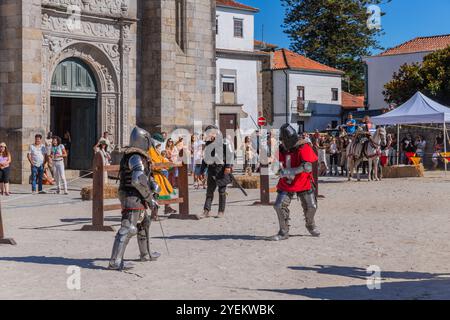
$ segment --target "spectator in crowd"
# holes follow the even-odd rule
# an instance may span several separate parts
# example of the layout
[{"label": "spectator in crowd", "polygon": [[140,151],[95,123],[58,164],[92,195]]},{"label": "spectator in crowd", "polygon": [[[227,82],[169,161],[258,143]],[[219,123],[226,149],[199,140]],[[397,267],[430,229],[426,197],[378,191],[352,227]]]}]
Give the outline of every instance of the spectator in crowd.
[{"label": "spectator in crowd", "polygon": [[437,170],[439,163],[444,161],[441,156],[442,149],[441,149],[439,145],[436,145],[435,150],[432,156],[433,170]]},{"label": "spectator in crowd", "polygon": [[64,145],[63,145],[60,137],[54,136],[52,140],[52,145],[50,151],[50,160],[51,158],[53,163],[54,169],[54,177],[56,181],[57,189],[57,194],[61,194],[61,183],[64,188],[64,195],[68,195],[67,183],[65,175],[64,159],[67,155]]},{"label": "spectator in crowd", "polygon": [[189,146],[189,161],[190,159],[189,166],[189,175],[193,175],[194,171],[194,145],[198,138],[197,139],[197,135],[193,134],[191,136],[191,142]]},{"label": "spectator in crowd", "polygon": [[[166,169],[153,168],[152,173],[153,171],[153,177],[160,188],[159,199],[164,200],[170,200],[174,192],[173,188],[168,179],[168,173]],[[167,163],[170,161],[164,156],[165,152],[161,152],[161,144],[164,140],[162,134],[156,133],[152,135],[154,146],[150,148],[149,153],[150,158],[153,163]],[[172,214],[177,212],[176,210],[170,207],[167,203],[164,210],[164,214]],[[158,214],[157,210],[152,210],[152,216],[151,216],[153,220],[158,220]]]},{"label": "spectator in crowd", "polygon": [[12,160],[11,155],[7,147],[6,143],[2,142],[1,144],[0,142],[0,194],[2,195],[9,196],[10,194],[9,188],[10,176],[10,165]]},{"label": "spectator in crowd", "polygon": [[31,167],[32,192],[32,194],[36,194],[36,186],[39,193],[44,193],[43,188],[43,183],[44,165],[46,161],[47,150],[44,144],[42,144],[42,135],[36,133],[35,140],[34,144],[31,144],[27,155],[27,159],[29,160]]},{"label": "spectator in crowd", "polygon": [[323,163],[326,169],[327,170],[328,170],[327,157],[326,153],[327,147],[325,142],[325,138],[321,136],[318,137],[320,138],[316,138],[316,142],[315,145],[318,152],[319,163]]},{"label": "spectator in crowd", "polygon": [[392,166],[398,164],[396,163],[397,151],[397,136],[395,135],[391,135],[392,141],[389,148],[388,149],[388,165]]},{"label": "spectator in crowd", "polygon": [[103,156],[104,160],[104,165],[110,165],[111,161],[111,157],[110,153],[107,152],[108,148],[107,142],[103,139],[99,139],[101,140],[94,146],[94,152],[96,153],[100,152]]},{"label": "spectator in crowd", "polygon": [[[47,149],[47,154],[50,154],[51,147],[52,147],[53,134],[50,130],[50,133],[49,131],[45,140],[45,146]],[[52,177],[55,177],[55,174],[52,160],[49,156],[47,163],[47,166],[50,172]]]},{"label": "spectator in crowd", "polygon": [[166,146],[168,139],[168,133],[166,132],[163,132],[161,133],[162,137],[163,142],[162,140],[161,142],[161,150],[164,151],[166,150]]},{"label": "spectator in crowd", "polygon": [[[167,141],[165,150],[166,152],[166,156],[169,161],[173,163],[178,163],[179,161],[179,152],[175,144],[171,138],[170,137]],[[177,187],[176,179],[177,177],[178,170],[175,170],[178,168],[173,168],[169,170],[169,181],[173,187]]]},{"label": "spectator in crowd", "polygon": [[426,149],[426,140],[420,135],[416,137],[414,145],[416,149],[416,152],[417,156],[421,158],[423,163],[424,158]]},{"label": "spectator in crowd", "polygon": [[245,136],[244,143],[241,147],[244,155],[244,172],[247,172],[249,169],[251,172],[255,172],[256,166],[255,162],[254,164],[255,151],[252,144],[251,140],[249,136]]},{"label": "spectator in crowd", "polygon": [[63,134],[62,142],[65,148],[67,155],[67,156],[65,159],[65,167],[68,168],[69,168],[70,164],[69,158],[71,147],[71,136],[69,131],[65,131],[64,136]]},{"label": "spectator in crowd", "polygon": [[102,143],[102,145],[106,145],[106,149],[104,149],[109,155],[111,154],[114,148],[114,147],[111,141],[109,132],[105,131],[103,134],[103,135],[99,140],[95,147],[99,147]]},{"label": "spectator in crowd", "polygon": [[405,141],[404,139],[404,144],[403,149],[405,157],[405,161],[404,164],[410,164],[410,162],[409,158],[415,154],[416,152],[416,148],[410,136]]},{"label": "spectator in crowd", "polygon": [[440,133],[436,136],[435,141],[435,148],[439,148],[441,150],[445,149],[444,148],[444,138],[442,133]]},{"label": "spectator in crowd", "polygon": [[193,146],[193,151],[194,173],[194,187],[195,189],[199,189],[201,184],[203,187],[203,189],[206,189],[206,180],[201,171],[201,167],[204,157],[205,142],[201,139],[197,139],[199,140],[196,140]]},{"label": "spectator in crowd", "polygon": [[338,158],[339,152],[337,143],[336,138],[333,137],[331,140],[329,147],[330,161],[330,176],[333,176],[333,168],[334,170],[335,177],[339,175],[338,168]]},{"label": "spectator in crowd", "polygon": [[346,124],[346,131],[348,135],[352,135],[355,134],[356,130],[356,122],[353,118],[353,116],[350,112],[350,114],[348,114],[348,118]]}]

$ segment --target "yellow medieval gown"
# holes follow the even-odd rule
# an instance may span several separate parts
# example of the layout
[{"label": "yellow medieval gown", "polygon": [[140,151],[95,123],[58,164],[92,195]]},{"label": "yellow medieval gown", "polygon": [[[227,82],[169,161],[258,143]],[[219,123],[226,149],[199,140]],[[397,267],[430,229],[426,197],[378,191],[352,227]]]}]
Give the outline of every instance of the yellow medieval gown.
[{"label": "yellow medieval gown", "polygon": [[[159,196],[160,199],[166,200],[171,199],[171,195],[175,193],[172,186],[167,178],[164,174],[161,169],[153,169],[153,176],[156,182],[161,189]],[[170,161],[161,155],[154,147],[151,147],[148,153],[151,159],[152,163],[166,163]]]}]

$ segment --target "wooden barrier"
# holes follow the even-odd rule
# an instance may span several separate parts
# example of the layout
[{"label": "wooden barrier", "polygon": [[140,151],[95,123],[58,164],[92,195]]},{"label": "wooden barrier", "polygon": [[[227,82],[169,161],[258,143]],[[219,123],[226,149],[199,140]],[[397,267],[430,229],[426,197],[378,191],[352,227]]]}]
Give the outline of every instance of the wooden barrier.
[{"label": "wooden barrier", "polygon": [[[93,172],[93,186],[92,221],[92,225],[86,225],[82,227],[81,231],[114,231],[113,226],[104,226],[104,212],[107,211],[122,210],[121,204],[115,204],[105,205],[103,196],[105,179],[105,171],[109,176],[111,175],[118,176],[120,165],[113,165],[105,166],[103,157],[101,153],[97,153],[94,157]],[[168,219],[183,219],[200,220],[199,215],[189,215],[188,173],[187,164],[161,163],[159,164],[152,164],[153,169],[165,169],[179,167],[179,173],[178,179],[179,187],[179,198],[167,200],[158,200],[159,205],[179,204],[179,213],[170,215]]]},{"label": "wooden barrier", "polygon": [[10,238],[4,238],[4,233],[2,217],[1,200],[0,203],[0,244],[3,244],[16,245],[16,243],[14,239]]}]

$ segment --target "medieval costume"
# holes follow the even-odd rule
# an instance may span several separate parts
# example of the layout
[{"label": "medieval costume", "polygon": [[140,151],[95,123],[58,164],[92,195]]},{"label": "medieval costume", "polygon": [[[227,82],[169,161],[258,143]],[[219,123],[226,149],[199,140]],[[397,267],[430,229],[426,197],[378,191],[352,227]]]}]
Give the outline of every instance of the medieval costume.
[{"label": "medieval costume", "polygon": [[[165,200],[170,200],[175,193],[173,187],[170,183],[168,179],[167,169],[158,169],[154,168],[152,171],[152,175],[155,181],[158,185],[160,189],[160,193],[158,195],[158,199]],[[167,163],[171,161],[164,157],[158,149],[157,145],[164,141],[162,135],[158,134],[153,135],[154,144],[149,151],[149,156],[152,163]],[[169,206],[170,205],[165,205],[165,209],[164,214],[170,214],[178,212]],[[152,212],[152,219],[157,221],[157,212]]]},{"label": "medieval costume", "polygon": [[317,229],[314,218],[317,208],[317,202],[313,180],[312,166],[318,159],[311,146],[305,141],[300,139],[295,129],[287,123],[280,128],[280,139],[282,143],[280,147],[279,156],[280,165],[282,166],[281,172],[281,177],[277,186],[278,195],[274,207],[278,217],[280,228],[279,233],[268,240],[277,241],[284,240],[289,238],[290,204],[295,195],[300,199],[302,205],[306,223],[306,227],[312,236],[317,237],[321,234]]},{"label": "medieval costume", "polygon": [[234,159],[234,153],[231,144],[218,132],[218,128],[215,126],[208,126],[206,130],[205,156],[202,162],[201,173],[203,174],[207,171],[207,190],[203,216],[206,218],[210,217],[210,213],[215,191],[217,188],[219,192],[219,200],[218,219],[224,216],[226,204],[226,189],[228,184],[232,183],[231,172]]},{"label": "medieval costume", "polygon": [[130,138],[130,146],[125,149],[123,157],[120,164],[120,175],[119,197],[122,207],[122,220],[121,227],[116,235],[111,258],[109,268],[115,270],[121,270],[133,267],[129,264],[124,264],[123,257],[129,241],[132,237],[137,235],[138,244],[141,261],[151,261],[155,260],[159,257],[159,253],[151,253],[149,246],[149,230],[151,221],[146,211],[147,207],[154,210],[157,206],[154,195],[159,193],[159,188],[150,175],[151,174],[150,159],[147,153],[152,146],[151,135],[146,131],[137,127],[133,129]]}]

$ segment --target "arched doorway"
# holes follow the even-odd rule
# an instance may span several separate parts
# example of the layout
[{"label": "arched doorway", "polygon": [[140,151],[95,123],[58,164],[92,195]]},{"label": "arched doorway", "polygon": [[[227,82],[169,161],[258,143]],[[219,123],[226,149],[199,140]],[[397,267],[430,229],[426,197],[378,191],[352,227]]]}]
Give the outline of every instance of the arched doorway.
[{"label": "arched doorway", "polygon": [[70,58],[59,63],[52,77],[51,88],[51,117],[50,128],[53,134],[63,137],[67,131],[70,133],[71,139],[68,162],[69,169],[84,170],[90,169],[93,156],[93,147],[96,143],[98,127],[97,118],[98,120],[97,112],[98,98],[96,81],[91,70],[82,60],[75,58]]}]

